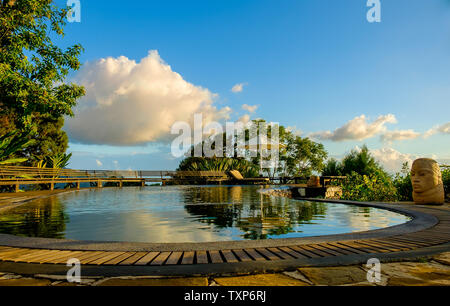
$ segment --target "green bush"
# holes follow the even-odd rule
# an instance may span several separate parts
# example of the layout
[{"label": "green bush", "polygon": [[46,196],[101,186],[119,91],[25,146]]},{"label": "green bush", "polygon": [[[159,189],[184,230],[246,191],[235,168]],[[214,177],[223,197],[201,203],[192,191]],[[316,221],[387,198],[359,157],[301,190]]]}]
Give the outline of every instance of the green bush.
[{"label": "green bush", "polygon": [[442,170],[442,176],[445,192],[446,195],[450,194],[450,168],[446,168]]},{"label": "green bush", "polygon": [[346,200],[361,201],[393,202],[398,200],[398,193],[390,177],[385,175],[386,174],[380,171],[370,176],[360,174],[353,172],[348,176],[345,182],[341,184],[343,192],[342,199]]},{"label": "green bush", "polygon": [[410,170],[409,164],[407,162],[403,164],[401,172],[396,174],[394,178],[393,183],[398,193],[398,200],[401,201],[412,201],[412,194],[413,190],[411,181]]},{"label": "green bush", "polygon": [[188,157],[181,161],[177,171],[219,171],[228,172],[232,170],[238,170],[244,177],[249,178],[259,177],[259,167],[256,165],[242,158],[223,158],[215,157],[211,158],[201,157]]}]

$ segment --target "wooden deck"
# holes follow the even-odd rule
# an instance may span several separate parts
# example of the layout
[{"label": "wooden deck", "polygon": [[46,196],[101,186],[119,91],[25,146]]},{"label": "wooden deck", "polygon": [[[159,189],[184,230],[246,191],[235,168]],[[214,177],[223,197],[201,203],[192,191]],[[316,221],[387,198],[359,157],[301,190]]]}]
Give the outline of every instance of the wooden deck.
[{"label": "wooden deck", "polygon": [[279,262],[297,260],[307,260],[318,263],[324,260],[336,259],[337,261],[348,256],[362,256],[371,254],[375,257],[379,254],[389,254],[394,253],[407,255],[415,251],[426,250],[431,247],[450,245],[450,208],[433,208],[422,206],[411,206],[411,210],[433,216],[439,220],[437,224],[429,228],[415,232],[365,239],[352,239],[332,240],[318,243],[294,244],[288,243],[284,246],[252,248],[213,249],[191,250],[182,251],[178,250],[168,251],[129,251],[81,250],[41,249],[9,246],[5,245],[0,246],[0,261],[17,263],[40,264],[65,265],[68,259],[73,258],[79,259],[82,265],[91,266],[135,266],[139,267],[148,266],[189,266],[210,265],[210,270],[214,271],[214,266],[219,264],[258,263],[263,265],[268,262]]}]

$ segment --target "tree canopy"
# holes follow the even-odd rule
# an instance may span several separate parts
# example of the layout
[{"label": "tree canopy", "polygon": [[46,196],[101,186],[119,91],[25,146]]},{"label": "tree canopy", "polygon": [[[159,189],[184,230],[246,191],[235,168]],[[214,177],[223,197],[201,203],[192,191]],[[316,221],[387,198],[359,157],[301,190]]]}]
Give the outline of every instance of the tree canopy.
[{"label": "tree canopy", "polygon": [[[269,176],[308,176],[314,172],[320,172],[327,157],[327,153],[322,144],[314,142],[308,138],[302,138],[283,126],[279,126],[279,158],[271,169],[261,169],[261,159],[270,161],[270,157],[261,156],[261,151],[257,148],[252,148],[248,145],[251,136],[248,126],[244,131],[246,145],[244,148],[238,146],[237,135],[227,135],[227,132],[214,136],[214,139],[222,140],[224,144],[223,148],[220,152],[221,156],[206,157],[203,151],[202,157],[192,157],[198,146],[204,147],[205,141],[192,147],[189,151],[190,155],[180,163],[179,170],[215,170],[226,169],[221,171],[233,170],[232,167],[244,174],[243,172],[247,173],[247,177],[253,177],[262,172]],[[272,137],[272,127],[263,120],[254,120],[253,123],[266,125],[267,131],[267,140],[270,144]],[[226,141],[234,138],[233,152],[227,152]],[[209,141],[213,150],[217,143]],[[253,156],[250,152],[252,150],[256,151]],[[240,150],[241,155],[237,155]]]},{"label": "tree canopy", "polygon": [[75,84],[66,82],[66,78],[70,70],[77,70],[81,67],[78,58],[83,48],[77,44],[64,50],[54,44],[53,40],[64,35],[63,29],[66,23],[67,8],[59,8],[53,4],[51,0],[0,0],[0,121],[6,124],[2,126],[2,135],[15,130],[31,130],[30,139],[38,140],[35,144],[29,147],[27,152],[22,152],[22,155],[34,155],[38,158],[60,153],[65,151],[67,147],[67,137],[61,129],[64,115],[73,116],[72,108],[76,105],[77,99],[84,95],[84,88]]},{"label": "tree canopy", "polygon": [[365,144],[359,151],[355,149],[345,156],[341,162],[340,162],[333,158],[327,161],[324,167],[322,174],[325,176],[332,176],[349,175],[354,172],[360,175],[372,176],[381,173],[387,176],[387,175],[383,168],[375,159],[370,153],[368,148]]}]

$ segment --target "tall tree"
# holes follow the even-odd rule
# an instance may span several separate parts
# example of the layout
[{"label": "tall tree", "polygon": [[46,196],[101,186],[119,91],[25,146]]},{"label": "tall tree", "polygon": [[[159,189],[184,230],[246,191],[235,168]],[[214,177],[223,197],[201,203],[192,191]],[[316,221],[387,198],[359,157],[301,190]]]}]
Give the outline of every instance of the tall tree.
[{"label": "tall tree", "polygon": [[[270,161],[272,156],[268,157],[261,156],[262,146],[250,144],[251,135],[248,126],[244,131],[246,145],[239,147],[236,139],[236,135],[219,134],[213,138],[219,141],[223,140],[224,146],[220,153],[229,158],[219,158],[216,156],[208,158],[204,156],[197,158],[193,158],[196,147],[204,146],[204,142],[192,147],[190,151],[190,156],[181,162],[179,170],[195,169],[210,170],[224,168],[231,170],[235,167],[239,169],[247,169],[248,177],[257,176],[258,172],[262,172],[271,177],[278,175],[285,176],[308,176],[315,172],[319,172],[322,170],[324,161],[328,155],[322,144],[314,142],[308,138],[303,138],[294,134],[294,133],[280,124],[278,133],[279,149],[279,157],[277,163],[272,165],[274,167],[261,169],[261,158],[266,161]],[[259,135],[263,143],[271,144],[272,138],[272,127],[263,120],[253,120],[254,124],[261,125],[266,125],[267,135]],[[226,140],[235,138],[233,149],[230,156],[226,149]],[[238,150],[242,155],[243,157],[238,157]],[[266,146],[265,150],[272,150]],[[215,142],[211,147],[214,149]]]},{"label": "tall tree", "polygon": [[[42,155],[47,148],[55,154],[65,151],[67,144],[67,137],[61,129],[63,115],[73,116],[72,108],[76,105],[76,100],[84,95],[84,88],[75,84],[66,82],[66,78],[70,70],[77,70],[81,67],[78,58],[83,48],[78,44],[63,50],[53,43],[52,38],[63,37],[67,8],[59,8],[53,4],[51,0],[2,0],[0,4],[0,121],[8,124],[2,126],[2,133],[17,129],[21,130],[32,129],[34,137],[44,145],[36,144],[29,148],[29,152],[23,155],[36,153]],[[37,151],[30,149],[34,147]],[[50,128],[51,132],[46,132]]]}]

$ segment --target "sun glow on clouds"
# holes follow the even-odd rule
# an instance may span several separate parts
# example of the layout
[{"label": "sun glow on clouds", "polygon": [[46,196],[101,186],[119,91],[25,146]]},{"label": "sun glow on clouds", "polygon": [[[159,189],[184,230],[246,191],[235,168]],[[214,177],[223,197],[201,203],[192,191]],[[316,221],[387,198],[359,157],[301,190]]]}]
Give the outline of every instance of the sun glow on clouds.
[{"label": "sun glow on clouds", "polygon": [[66,128],[71,141],[87,144],[103,144],[123,146],[140,145],[151,142],[166,142],[172,139],[170,132],[172,124],[177,121],[192,122],[194,113],[202,113],[204,124],[214,121],[228,119],[231,111],[230,107],[216,108],[213,104],[217,95],[204,88],[190,83],[183,79],[181,75],[173,71],[170,66],[163,61],[157,51],[152,50],[139,63],[124,56],[104,58],[96,62],[87,62],[76,77],[74,81],[86,87],[86,96],[80,100],[75,112],[75,117],[67,119]]},{"label": "sun glow on clouds", "polygon": [[367,120],[366,116],[362,115],[353,119],[349,121],[343,126],[333,131],[326,131],[318,132],[310,134],[310,137],[321,140],[329,140],[338,142],[342,141],[353,140],[363,140],[369,138],[386,131],[386,124],[391,123],[397,123],[395,116],[391,114],[379,116],[376,120],[370,123]]}]

